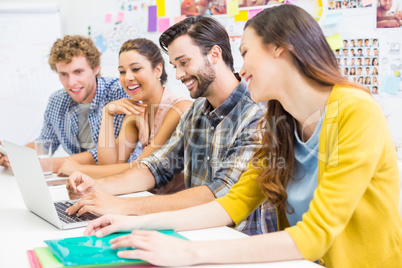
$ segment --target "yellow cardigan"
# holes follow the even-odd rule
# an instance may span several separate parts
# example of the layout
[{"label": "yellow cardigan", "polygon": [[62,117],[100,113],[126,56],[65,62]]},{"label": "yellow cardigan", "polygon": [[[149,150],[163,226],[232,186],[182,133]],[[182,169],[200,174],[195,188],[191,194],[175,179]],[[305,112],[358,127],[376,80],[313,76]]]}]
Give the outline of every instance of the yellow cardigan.
[{"label": "yellow cardigan", "polygon": [[[290,235],[305,258],[312,261],[322,258],[326,266],[344,268],[353,267],[402,267],[402,222],[398,211],[399,193],[399,179],[396,152],[382,111],[369,94],[359,89],[342,87],[335,85],[330,95],[319,141],[318,184],[308,210],[296,225],[285,229]],[[249,164],[248,169],[242,176],[239,182],[234,185],[226,196],[217,199],[236,224],[240,222],[266,199],[255,179],[260,172]],[[286,216],[280,215],[278,220],[279,230],[287,226]]]}]

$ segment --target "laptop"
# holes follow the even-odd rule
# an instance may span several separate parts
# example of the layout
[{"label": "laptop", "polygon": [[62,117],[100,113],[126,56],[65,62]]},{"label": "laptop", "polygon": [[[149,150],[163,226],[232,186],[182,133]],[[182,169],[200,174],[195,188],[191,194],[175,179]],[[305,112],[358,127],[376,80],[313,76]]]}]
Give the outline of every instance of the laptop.
[{"label": "laptop", "polygon": [[66,208],[72,205],[73,201],[65,201],[53,202],[49,189],[41,168],[39,160],[36,154],[35,150],[3,140],[2,143],[6,149],[9,160],[26,207],[35,214],[60,229],[71,229],[86,226],[88,222],[98,217],[98,215],[91,213],[85,213],[79,217],[75,215],[69,215],[64,212]]}]

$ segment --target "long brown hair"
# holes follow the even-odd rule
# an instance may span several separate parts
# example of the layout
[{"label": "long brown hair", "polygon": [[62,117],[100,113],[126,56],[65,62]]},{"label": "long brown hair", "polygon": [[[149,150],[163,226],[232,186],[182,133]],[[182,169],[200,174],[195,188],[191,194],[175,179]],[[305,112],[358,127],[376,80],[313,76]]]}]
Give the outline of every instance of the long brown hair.
[{"label": "long brown hair", "polygon": [[[261,38],[264,44],[273,44],[278,47],[282,47],[289,52],[298,71],[306,77],[322,85],[331,86],[337,84],[362,88],[358,85],[350,82],[341,75],[334,53],[330,48],[320,27],[313,17],[301,8],[288,4],[285,4],[265,9],[246,23],[245,28],[252,27]],[[287,196],[286,188],[292,180],[295,172],[294,137],[295,126],[292,117],[277,100],[269,100],[267,106],[267,112],[265,118],[259,126],[263,133],[262,141],[263,145],[256,153],[253,158],[253,163],[257,163],[262,172],[257,179],[263,192],[271,203],[281,211],[291,211],[286,205]],[[270,167],[261,165],[263,159],[269,159]]]}]

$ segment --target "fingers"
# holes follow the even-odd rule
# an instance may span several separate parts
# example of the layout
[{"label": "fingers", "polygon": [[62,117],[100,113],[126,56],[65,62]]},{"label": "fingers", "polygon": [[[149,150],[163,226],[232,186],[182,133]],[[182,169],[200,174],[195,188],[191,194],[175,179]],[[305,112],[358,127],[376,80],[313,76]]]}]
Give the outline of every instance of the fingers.
[{"label": "fingers", "polygon": [[127,235],[118,237],[110,241],[111,246],[113,249],[129,247],[142,249],[145,250],[149,250],[153,249],[149,242],[152,238],[155,233],[159,233],[156,231],[144,231],[142,232],[136,232],[132,234]]},{"label": "fingers", "polygon": [[143,113],[145,112],[145,108],[147,105],[142,103],[136,102],[130,99],[121,99],[116,101],[112,102],[107,105],[106,110],[110,115],[119,114],[123,114],[130,115],[134,114],[138,115]]},{"label": "fingers", "polygon": [[77,216],[81,216],[83,213],[88,212],[95,212],[91,209],[90,208],[93,203],[92,200],[89,199],[85,197],[79,201],[74,204],[65,211],[67,214],[72,215],[76,213],[77,213]]},{"label": "fingers", "polygon": [[84,232],[84,235],[94,235],[97,237],[102,237],[108,235],[117,231],[120,231],[118,227],[118,223],[114,222],[113,221],[113,215],[105,215],[89,223],[86,228]]},{"label": "fingers", "polygon": [[9,167],[11,166],[9,160],[8,161],[8,156],[3,156],[5,155],[0,154],[0,166]]},{"label": "fingers", "polygon": [[86,193],[91,192],[95,185],[95,180],[94,180],[88,176],[80,172],[73,172],[67,181],[66,188],[68,192],[69,198],[73,200],[75,199],[82,198]]}]

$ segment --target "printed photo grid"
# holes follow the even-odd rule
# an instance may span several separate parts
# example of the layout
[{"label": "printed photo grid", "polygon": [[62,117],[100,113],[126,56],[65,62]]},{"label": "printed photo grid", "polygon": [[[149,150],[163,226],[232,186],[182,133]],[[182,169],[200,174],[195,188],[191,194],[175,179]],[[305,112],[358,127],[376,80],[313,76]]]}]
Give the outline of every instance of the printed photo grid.
[{"label": "printed photo grid", "polygon": [[343,39],[343,48],[335,50],[335,54],[343,76],[347,77],[349,81],[355,82],[365,86],[370,89],[373,94],[377,94],[379,89],[378,85],[379,69],[379,43],[378,39],[372,38],[363,38],[361,39]]},{"label": "printed photo grid", "polygon": [[361,0],[345,0],[341,1],[328,1],[328,10],[348,9],[353,8],[362,8],[371,7],[372,5],[373,4],[366,5],[364,6],[362,2],[364,2]]}]

